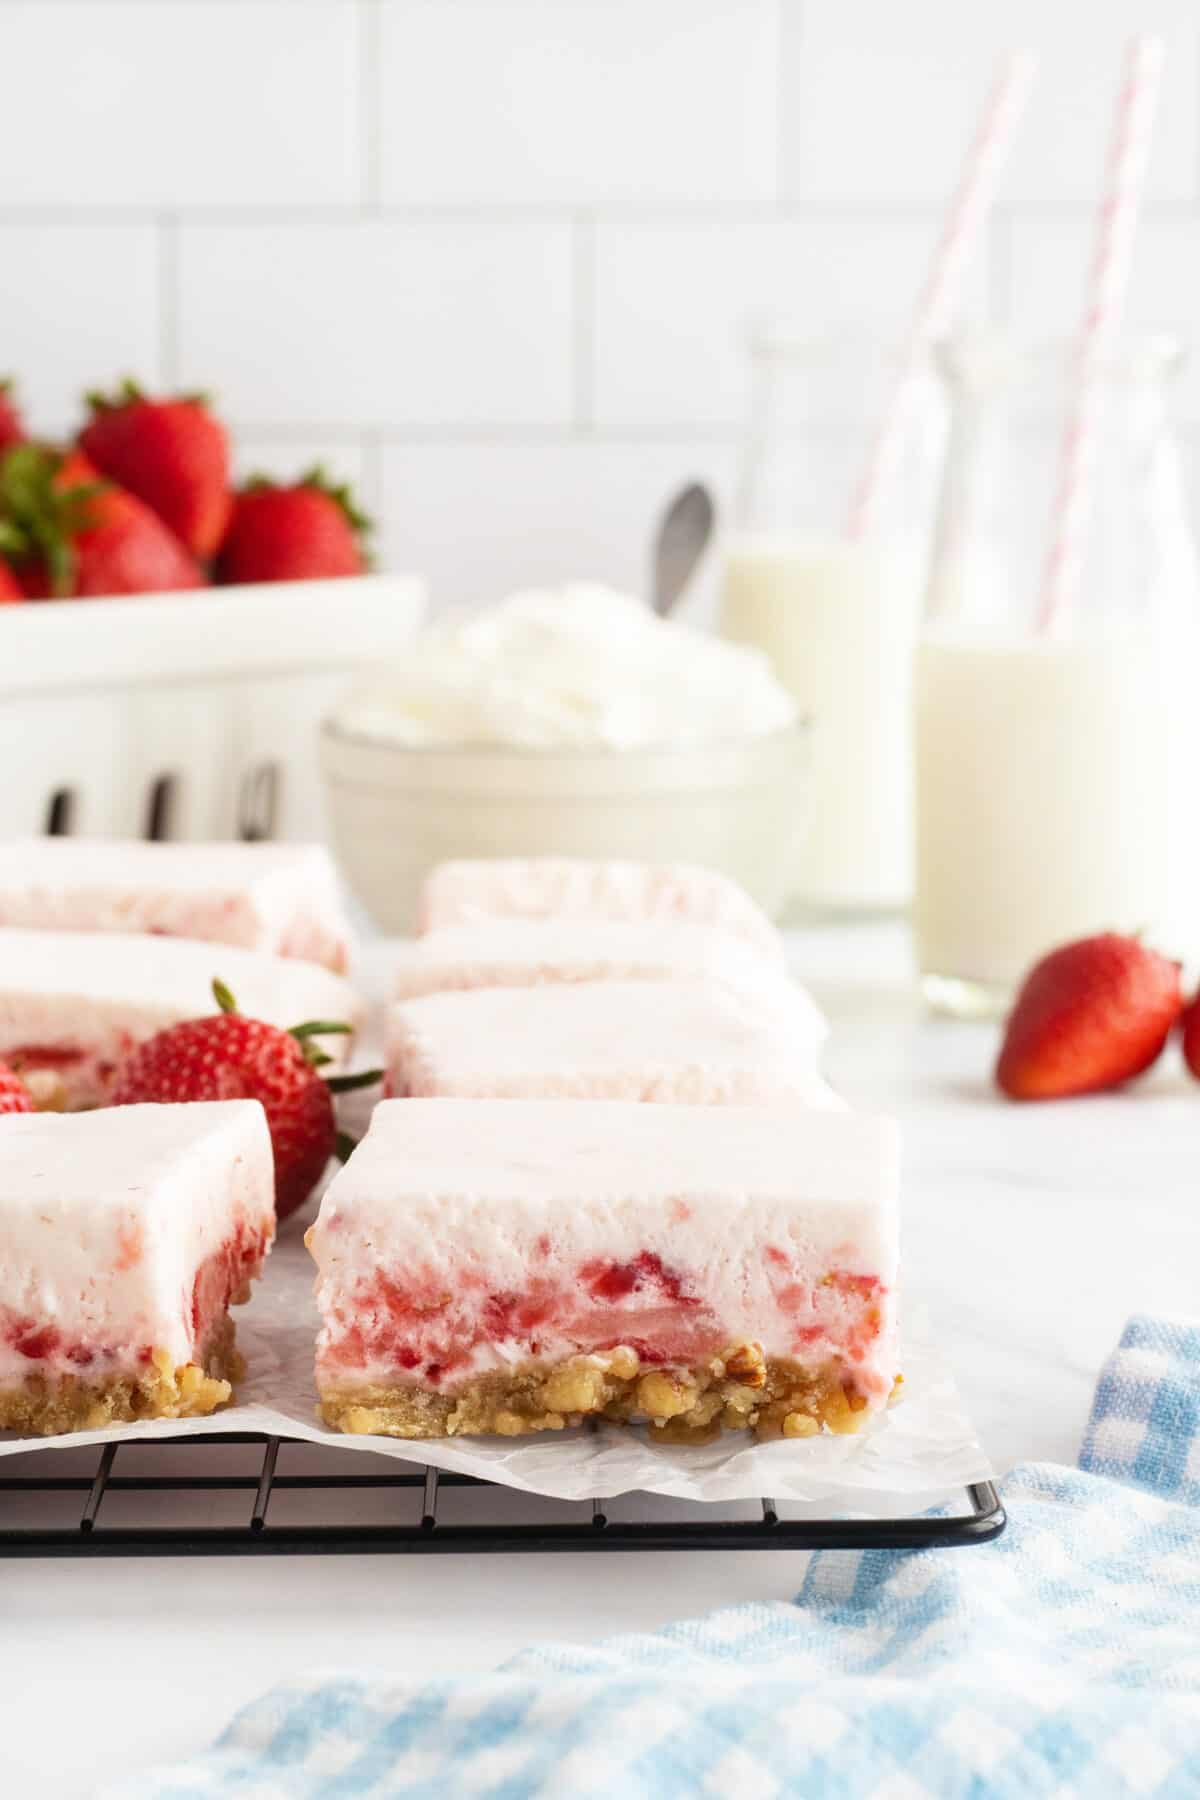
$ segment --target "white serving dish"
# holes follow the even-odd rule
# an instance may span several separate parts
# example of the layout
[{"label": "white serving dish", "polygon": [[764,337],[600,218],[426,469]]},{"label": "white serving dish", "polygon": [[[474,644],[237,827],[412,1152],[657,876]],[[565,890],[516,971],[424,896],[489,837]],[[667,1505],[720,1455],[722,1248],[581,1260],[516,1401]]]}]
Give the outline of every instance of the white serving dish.
[{"label": "white serving dish", "polygon": [[529,750],[487,747],[409,748],[350,734],[330,719],[321,732],[321,761],[328,789],[330,830],[345,875],[379,926],[390,933],[413,929],[420,886],[432,865],[447,858],[546,855],[690,862],[711,866],[735,878],[773,916],[795,888],[804,845],[807,804],[807,734],[804,726],[712,745],[620,750]]},{"label": "white serving dish", "polygon": [[80,835],[196,839],[259,836],[308,840],[323,835],[323,798],[315,754],[316,723],[350,683],[400,649],[424,618],[425,585],[414,577],[379,574],[332,580],[248,585],[132,598],[36,602],[0,608],[0,838],[64,829]]}]

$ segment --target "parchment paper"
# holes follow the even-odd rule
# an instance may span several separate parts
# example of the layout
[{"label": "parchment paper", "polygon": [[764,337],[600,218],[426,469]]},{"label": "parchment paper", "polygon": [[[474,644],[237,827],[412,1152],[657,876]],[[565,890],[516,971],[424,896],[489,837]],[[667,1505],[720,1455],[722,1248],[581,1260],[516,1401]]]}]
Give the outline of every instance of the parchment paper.
[{"label": "parchment paper", "polygon": [[733,1432],[704,1447],[650,1444],[644,1431],[604,1424],[523,1438],[466,1438],[415,1442],[331,1433],[317,1419],[312,1365],[317,1316],[312,1293],[314,1267],[301,1241],[306,1217],[286,1222],[251,1303],[236,1311],[238,1342],[249,1366],[235,1403],[204,1419],[151,1421],[52,1438],[28,1438],[0,1432],[0,1454],[232,1431],[251,1431],[297,1438],[350,1451],[366,1451],[473,1475],[522,1490],[570,1500],[603,1498],[637,1489],[692,1500],[735,1500],[761,1496],[814,1504],[834,1515],[887,1516],[912,1513],[954,1496],[955,1489],[990,1476],[990,1467],[962,1407],[955,1385],[920,1318],[906,1320],[903,1399],[857,1436],[755,1443]]}]

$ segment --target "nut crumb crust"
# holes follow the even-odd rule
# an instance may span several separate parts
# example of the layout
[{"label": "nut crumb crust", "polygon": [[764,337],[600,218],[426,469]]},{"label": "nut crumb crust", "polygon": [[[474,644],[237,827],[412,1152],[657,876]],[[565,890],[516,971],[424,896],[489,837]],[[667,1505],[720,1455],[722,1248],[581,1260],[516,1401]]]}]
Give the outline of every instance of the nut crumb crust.
[{"label": "nut crumb crust", "polygon": [[202,1362],[174,1366],[166,1351],[157,1350],[143,1373],[94,1382],[70,1374],[54,1381],[34,1372],[18,1387],[0,1389],[0,1428],[33,1435],[48,1436],[155,1418],[177,1419],[206,1416],[232,1398],[233,1384],[245,1374],[245,1364],[237,1349],[233,1319],[224,1316],[211,1334]]},{"label": "nut crumb crust", "polygon": [[410,1383],[339,1388],[322,1384],[320,1414],[326,1424],[345,1433],[423,1439],[486,1434],[519,1436],[577,1425],[589,1417],[650,1425],[653,1440],[670,1443],[708,1443],[727,1430],[751,1431],[758,1439],[813,1437],[823,1432],[845,1435],[857,1432],[867,1416],[867,1400],[849,1386],[840,1366],[805,1367],[789,1359],[765,1358],[759,1344],[747,1342],[728,1346],[720,1355],[688,1367],[641,1365],[635,1351],[626,1345],[598,1355],[578,1355],[553,1365],[540,1363],[482,1376],[448,1393]]}]

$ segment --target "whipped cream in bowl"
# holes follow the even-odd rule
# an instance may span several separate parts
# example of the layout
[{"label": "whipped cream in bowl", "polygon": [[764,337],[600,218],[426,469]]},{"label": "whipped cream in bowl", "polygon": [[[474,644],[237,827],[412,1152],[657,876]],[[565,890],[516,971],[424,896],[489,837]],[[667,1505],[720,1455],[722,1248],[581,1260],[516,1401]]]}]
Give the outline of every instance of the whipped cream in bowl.
[{"label": "whipped cream in bowl", "polygon": [[631,596],[581,581],[556,590],[518,592],[495,607],[435,624],[413,639],[403,656],[349,695],[322,727],[321,751],[336,845],[352,884],[379,924],[392,932],[411,929],[420,884],[434,863],[451,858],[547,855],[704,863],[739,880],[767,910],[777,912],[794,886],[805,817],[805,727],[765,655],[657,616]]},{"label": "whipped cream in bowl", "polygon": [[405,657],[343,704],[334,719],[343,732],[410,747],[488,745],[543,749],[578,747],[614,749],[694,744],[765,734],[795,724],[797,709],[763,654],[660,618],[633,597],[594,584],[574,583],[557,590],[517,592],[495,608],[431,628],[416,636]]}]

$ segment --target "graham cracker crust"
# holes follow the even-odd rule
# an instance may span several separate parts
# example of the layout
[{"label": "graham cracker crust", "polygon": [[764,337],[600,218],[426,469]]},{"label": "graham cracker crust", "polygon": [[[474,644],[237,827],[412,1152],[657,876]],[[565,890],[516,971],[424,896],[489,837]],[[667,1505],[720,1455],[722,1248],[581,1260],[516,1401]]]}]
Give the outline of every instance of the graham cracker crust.
[{"label": "graham cracker crust", "polygon": [[578,1425],[587,1416],[622,1422],[649,1422],[653,1438],[668,1443],[707,1443],[726,1430],[751,1430],[758,1439],[811,1437],[825,1431],[841,1435],[857,1432],[866,1416],[866,1399],[845,1385],[843,1370],[835,1366],[805,1367],[789,1359],[765,1358],[757,1342],[731,1345],[717,1357],[689,1367],[641,1366],[636,1351],[625,1345],[597,1355],[577,1355],[556,1364],[539,1363],[480,1377],[449,1394],[409,1383],[338,1390],[323,1385],[319,1412],[325,1423],[341,1432],[423,1439],[482,1434],[517,1436]]},{"label": "graham cracker crust", "polygon": [[31,1435],[54,1435],[155,1418],[178,1419],[208,1415],[231,1398],[234,1383],[245,1374],[245,1364],[236,1346],[234,1321],[226,1314],[212,1332],[202,1362],[174,1366],[167,1351],[157,1350],[143,1373],[94,1382],[70,1374],[52,1381],[34,1372],[17,1388],[0,1389],[0,1429],[16,1430]]}]

